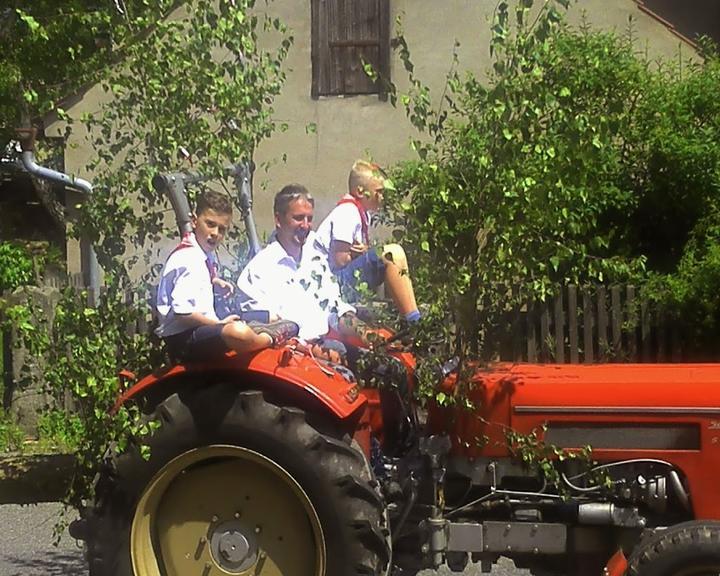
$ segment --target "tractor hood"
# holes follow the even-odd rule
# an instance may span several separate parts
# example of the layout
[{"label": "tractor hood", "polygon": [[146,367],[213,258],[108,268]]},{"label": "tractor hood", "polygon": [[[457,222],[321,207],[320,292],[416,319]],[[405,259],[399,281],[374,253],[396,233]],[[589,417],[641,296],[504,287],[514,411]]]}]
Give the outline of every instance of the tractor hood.
[{"label": "tractor hood", "polygon": [[[483,466],[486,460],[513,456],[507,431],[535,435],[538,441],[557,448],[576,449],[591,446],[593,461],[610,461],[652,459],[670,463],[684,474],[694,496],[693,506],[699,518],[720,518],[720,503],[712,496],[716,490],[712,482],[720,473],[720,364],[648,364],[562,365],[498,364],[486,369],[477,369],[465,396],[473,404],[469,410],[435,406],[431,408],[428,421],[433,433],[448,433],[452,441],[451,456]],[[457,393],[459,388],[451,378],[444,382],[445,394]]]}]

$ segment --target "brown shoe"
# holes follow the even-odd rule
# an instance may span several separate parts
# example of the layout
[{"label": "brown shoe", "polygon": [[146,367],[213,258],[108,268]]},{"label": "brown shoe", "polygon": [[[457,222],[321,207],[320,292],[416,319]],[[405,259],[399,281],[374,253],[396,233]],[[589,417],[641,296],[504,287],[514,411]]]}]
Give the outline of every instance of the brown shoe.
[{"label": "brown shoe", "polygon": [[297,323],[287,320],[281,320],[270,323],[248,322],[248,326],[254,331],[259,334],[267,334],[271,337],[273,346],[277,346],[298,335],[299,331],[299,327]]}]

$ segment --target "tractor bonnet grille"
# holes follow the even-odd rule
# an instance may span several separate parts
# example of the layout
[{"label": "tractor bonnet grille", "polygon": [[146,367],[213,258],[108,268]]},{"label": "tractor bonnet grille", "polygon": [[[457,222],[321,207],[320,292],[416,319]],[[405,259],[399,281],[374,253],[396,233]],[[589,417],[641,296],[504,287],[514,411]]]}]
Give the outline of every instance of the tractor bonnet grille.
[{"label": "tractor bonnet grille", "polygon": [[549,422],[545,436],[545,441],[560,448],[580,448],[589,445],[594,449],[659,450],[700,450],[700,430],[698,424],[675,424],[671,425],[634,423],[624,424],[611,422],[599,423]]}]

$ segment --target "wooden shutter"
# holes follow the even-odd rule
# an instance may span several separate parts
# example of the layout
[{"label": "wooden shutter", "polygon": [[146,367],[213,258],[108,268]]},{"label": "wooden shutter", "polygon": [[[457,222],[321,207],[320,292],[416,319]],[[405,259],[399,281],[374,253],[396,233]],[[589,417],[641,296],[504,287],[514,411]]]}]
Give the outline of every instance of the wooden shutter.
[{"label": "wooden shutter", "polygon": [[371,64],[382,76],[389,77],[389,0],[312,0],[312,65],[313,71],[312,96],[366,94],[381,93],[381,84],[373,81],[364,73],[363,61]]}]

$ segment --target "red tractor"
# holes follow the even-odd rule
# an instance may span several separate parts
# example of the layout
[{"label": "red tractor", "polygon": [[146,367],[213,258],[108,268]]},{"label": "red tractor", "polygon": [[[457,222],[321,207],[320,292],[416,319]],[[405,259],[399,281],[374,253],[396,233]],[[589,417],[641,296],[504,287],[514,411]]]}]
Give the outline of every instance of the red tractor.
[{"label": "red tractor", "polygon": [[[409,352],[396,349],[370,376],[387,384],[381,388],[363,388],[364,376],[307,355],[290,345],[245,356],[229,354],[219,363],[172,366],[146,377],[124,392],[117,404],[136,403],[158,427],[148,438],[150,458],[144,459],[138,446],[107,459],[97,481],[95,496],[71,531],[86,541],[91,576],[185,576],[190,575],[375,576],[413,573],[442,565],[461,573],[469,562],[479,562],[484,572],[502,555],[536,574],[666,576],[718,576],[720,567],[720,365],[498,365],[477,369],[470,395],[473,410],[432,406],[422,411],[413,400],[414,360]],[[554,448],[555,460],[524,462],[508,435],[517,434]],[[592,462],[562,457],[561,449],[581,449],[591,445]],[[438,384],[448,392],[456,385],[451,365]],[[555,472],[555,482],[548,481],[547,462]]]},{"label": "red tractor", "polygon": [[[720,574],[720,502],[715,474],[720,470],[720,365],[610,365],[586,366],[497,365],[476,373],[472,412],[432,407],[423,415],[399,390],[363,389],[345,370],[338,371],[286,346],[243,357],[229,355],[222,364],[177,366],[139,381],[119,402],[139,402],[160,427],[150,438],[151,456],[147,461],[134,449],[109,462],[98,483],[97,500],[86,512],[84,524],[92,575],[134,576],[199,574],[341,575],[413,574],[419,569],[446,565],[461,572],[470,560],[488,568],[501,554],[538,574],[622,574],[626,568],[621,551],[629,555],[629,574],[641,576],[707,576]],[[519,462],[507,448],[506,430],[531,435],[541,431],[545,441],[563,449],[593,446],[594,469],[578,468],[575,458],[558,464],[563,490],[550,486],[539,469]],[[394,373],[403,368],[412,382],[412,360],[400,353]],[[453,387],[452,375],[443,385]]]}]

